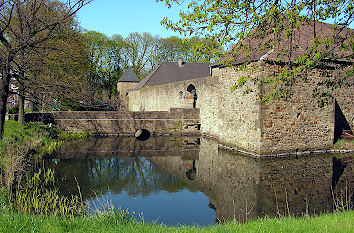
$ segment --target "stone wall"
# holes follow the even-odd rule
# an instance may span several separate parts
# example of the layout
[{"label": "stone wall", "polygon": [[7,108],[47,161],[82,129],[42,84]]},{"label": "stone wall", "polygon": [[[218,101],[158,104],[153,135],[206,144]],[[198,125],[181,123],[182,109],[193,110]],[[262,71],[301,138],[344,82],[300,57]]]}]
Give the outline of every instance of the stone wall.
[{"label": "stone wall", "polygon": [[128,92],[130,91],[137,86],[138,83],[130,82],[118,82],[117,85],[117,89],[119,101],[119,109],[122,110],[127,111],[128,109]]},{"label": "stone wall", "polygon": [[[335,128],[340,134],[344,129],[349,130],[353,129],[354,119],[354,87],[344,87],[336,90],[334,94],[337,103],[331,102],[319,108],[318,98],[313,97],[314,89],[319,87],[318,83],[324,79],[320,76],[324,70],[315,70],[308,74],[304,75],[303,79],[297,79],[290,89],[290,98],[278,100],[274,99],[268,104],[259,102],[259,97],[266,91],[266,87],[258,88],[254,81],[279,73],[279,66],[260,61],[248,65],[248,70],[241,67],[235,67],[213,68],[212,76],[204,78],[155,86],[147,87],[129,93],[129,111],[166,111],[172,108],[191,108],[192,104],[185,99],[188,85],[192,84],[196,87],[197,97],[196,107],[200,109],[201,133],[218,138],[220,144],[243,151],[252,152],[258,154],[267,154],[324,149],[331,147],[335,138]],[[237,83],[240,77],[246,77],[250,80],[244,85],[231,92],[231,87]],[[251,90],[248,94],[244,94],[246,90]]]},{"label": "stone wall", "polygon": [[[259,117],[261,130],[261,153],[267,154],[275,152],[286,151],[303,151],[330,148],[333,144],[334,120],[333,103],[331,102],[320,107],[318,103],[319,98],[313,97],[314,92],[314,88],[319,88],[318,82],[321,81],[321,70],[315,70],[306,75],[306,79],[296,79],[291,88],[291,94],[289,98],[278,100],[274,99],[268,104],[262,103]],[[263,72],[263,77],[271,75],[276,75],[279,71],[279,67],[264,63],[260,65]]]},{"label": "stone wall", "polygon": [[191,94],[187,91],[187,87],[191,84],[195,86],[197,94],[196,107],[199,108],[200,103],[200,99],[199,95],[201,94],[200,87],[204,87],[208,86],[210,77],[206,78],[196,79],[155,86],[148,86],[136,91],[131,91],[129,94],[129,111],[167,111],[171,108],[193,108],[193,100],[188,98],[188,94]]},{"label": "stone wall", "polygon": [[123,96],[127,96],[128,92],[130,91],[137,86],[138,83],[132,82],[118,82],[117,85],[117,91],[119,95]]},{"label": "stone wall", "polygon": [[[258,118],[260,106],[257,100],[257,93],[255,92],[244,97],[242,88],[240,93],[236,91],[231,93],[231,86],[236,83],[238,77],[246,75],[257,77],[258,73],[248,73],[235,70],[231,68],[227,68],[213,71],[214,76],[155,86],[145,87],[137,91],[133,91],[129,93],[129,111],[166,111],[171,108],[183,108],[187,109],[192,107],[192,102],[185,98],[188,93],[186,88],[191,84],[195,86],[197,95],[196,106],[200,111],[201,133],[218,138],[221,144],[231,145],[244,150],[259,151],[260,143],[260,131]],[[182,99],[179,93],[183,92]]]},{"label": "stone wall", "polygon": [[347,82],[351,84],[350,88],[345,86],[337,89],[334,92],[335,103],[334,104],[335,120],[334,125],[335,123],[334,141],[337,141],[341,134],[342,134],[343,130],[348,130],[352,132],[354,131],[354,77],[353,75]]},{"label": "stone wall", "polygon": [[218,90],[218,77],[208,77],[205,78],[190,80],[163,85],[146,87],[137,91],[133,91],[129,92],[129,111],[167,111],[172,108],[176,108],[193,109],[193,99],[188,99],[187,96],[191,93],[188,93],[187,88],[190,84],[194,85],[197,92],[196,107],[200,109],[201,131],[210,135],[217,136],[218,132],[218,97],[219,99]]},{"label": "stone wall", "polygon": [[140,112],[123,112],[113,111],[109,112],[93,111],[88,112],[82,111],[61,111],[49,113],[29,113],[25,114],[26,122],[35,121],[40,121],[46,123],[55,123],[64,129],[69,132],[88,131],[94,134],[103,134],[107,135],[127,134],[134,135],[137,130],[142,129],[146,129],[151,133],[159,135],[160,134],[178,135],[185,134],[199,134],[200,132],[199,110],[197,109],[190,110],[180,109],[172,109],[169,111]]},{"label": "stone wall", "polygon": [[[260,105],[258,99],[258,91],[252,81],[261,75],[260,72],[254,72],[239,70],[235,68],[222,68],[219,72],[219,98],[218,105],[219,111],[218,118],[219,127],[218,138],[221,144],[237,148],[248,151],[256,152],[260,152],[260,138],[261,132],[259,120],[260,110]],[[236,90],[231,93],[231,86],[235,85],[240,77],[248,77],[250,80],[248,84]],[[253,92],[249,94],[245,95],[244,92],[247,88],[251,88]]]}]

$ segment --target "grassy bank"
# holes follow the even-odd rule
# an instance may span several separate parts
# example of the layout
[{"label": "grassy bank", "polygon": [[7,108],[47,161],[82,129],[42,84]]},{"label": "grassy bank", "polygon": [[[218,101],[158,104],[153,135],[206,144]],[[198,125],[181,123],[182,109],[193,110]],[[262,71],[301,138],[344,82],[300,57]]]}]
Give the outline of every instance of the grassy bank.
[{"label": "grassy bank", "polygon": [[10,187],[10,186],[14,181],[16,174],[20,174],[24,172],[28,163],[32,158],[39,157],[50,154],[56,151],[61,145],[65,141],[77,139],[86,138],[91,135],[84,133],[69,134],[57,127],[40,123],[30,123],[23,125],[15,121],[10,120],[5,122],[4,139],[0,141],[0,184]]},{"label": "grassy bank", "polygon": [[169,232],[262,232],[354,232],[354,211],[340,212],[313,217],[305,217],[297,218],[293,217],[275,218],[269,218],[253,220],[243,224],[234,221],[221,225],[217,225],[206,227],[200,227],[196,226],[190,227],[186,226],[172,227],[139,221],[131,219],[119,212],[107,212],[103,214],[89,217],[85,216],[68,218],[69,217],[55,216],[51,215],[47,217],[38,215],[28,215],[16,212],[12,210],[5,194],[0,190],[0,232],[81,232]]},{"label": "grassy bank", "polygon": [[0,212],[0,232],[353,232],[354,227],[353,223],[354,217],[354,211],[322,215],[317,217],[288,218],[288,217],[277,219],[262,219],[251,221],[241,225],[235,221],[222,225],[216,225],[208,227],[200,227],[196,226],[192,227],[183,226],[179,227],[169,227],[161,225],[138,222],[134,220],[128,220],[124,218],[119,214],[109,213],[92,217],[79,217],[71,218],[48,216],[50,217],[35,216],[31,216],[10,211],[5,208]]}]

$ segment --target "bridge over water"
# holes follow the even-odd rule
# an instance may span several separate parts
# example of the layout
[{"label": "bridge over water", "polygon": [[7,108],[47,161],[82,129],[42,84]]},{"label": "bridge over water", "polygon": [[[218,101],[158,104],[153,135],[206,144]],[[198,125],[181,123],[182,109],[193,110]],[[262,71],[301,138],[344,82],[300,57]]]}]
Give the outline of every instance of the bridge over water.
[{"label": "bridge over water", "polygon": [[169,111],[137,112],[103,111],[59,111],[43,113],[27,113],[25,116],[25,122],[38,121],[55,124],[70,132],[87,131],[97,135],[133,135],[140,129],[148,130],[151,134],[160,135],[184,135],[182,134],[195,135],[200,134],[200,128],[199,109],[172,109]]}]

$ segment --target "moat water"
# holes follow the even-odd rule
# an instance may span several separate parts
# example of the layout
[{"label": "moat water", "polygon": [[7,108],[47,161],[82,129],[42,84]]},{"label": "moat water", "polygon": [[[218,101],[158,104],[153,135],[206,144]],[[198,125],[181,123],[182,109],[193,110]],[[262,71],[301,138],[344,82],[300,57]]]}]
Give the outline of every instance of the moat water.
[{"label": "moat water", "polygon": [[234,219],[242,222],[259,217],[274,216],[298,216],[318,214],[325,212],[331,212],[339,205],[353,206],[354,169],[353,154],[338,155],[328,154],[300,156],[296,157],[256,159],[220,149],[216,141],[204,138],[190,137],[174,137],[153,137],[146,141],[142,142],[130,137],[93,138],[87,141],[71,142],[64,145],[54,158],[44,160],[41,166],[54,169],[57,177],[60,181],[60,190],[63,195],[79,194],[76,179],[79,185],[83,199],[89,203],[88,211],[91,213],[108,205],[116,209],[127,209],[130,215],[148,222],[163,223],[167,225],[198,225],[203,226]]}]

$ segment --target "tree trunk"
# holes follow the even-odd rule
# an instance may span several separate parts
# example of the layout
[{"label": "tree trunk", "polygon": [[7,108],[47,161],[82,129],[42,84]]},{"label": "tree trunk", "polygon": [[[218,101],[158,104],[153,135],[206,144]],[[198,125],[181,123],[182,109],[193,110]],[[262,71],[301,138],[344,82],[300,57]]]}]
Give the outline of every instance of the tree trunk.
[{"label": "tree trunk", "polygon": [[9,91],[10,77],[11,77],[9,72],[5,72],[7,71],[6,68],[3,68],[1,73],[2,75],[2,79],[0,79],[0,140],[3,139],[4,133],[4,127],[5,121],[6,109],[7,99],[9,95]]},{"label": "tree trunk", "polygon": [[23,124],[25,123],[24,114],[25,95],[24,94],[24,87],[23,83],[19,82],[19,88],[18,86],[19,90],[19,104],[18,121],[19,123]]}]

